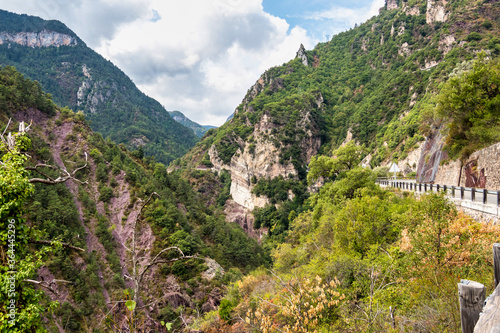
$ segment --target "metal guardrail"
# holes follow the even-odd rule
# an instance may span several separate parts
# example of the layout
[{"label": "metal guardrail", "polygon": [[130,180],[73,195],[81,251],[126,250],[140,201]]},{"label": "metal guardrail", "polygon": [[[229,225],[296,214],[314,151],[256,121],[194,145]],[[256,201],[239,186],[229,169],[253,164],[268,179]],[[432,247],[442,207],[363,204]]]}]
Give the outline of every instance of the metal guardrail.
[{"label": "metal guardrail", "polygon": [[388,186],[401,189],[406,190],[424,193],[427,192],[443,192],[448,196],[454,199],[464,200],[474,202],[481,203],[485,205],[491,205],[500,206],[500,191],[493,191],[485,189],[480,189],[464,187],[422,183],[411,182],[400,180],[395,180],[377,179],[377,183],[383,186]]}]

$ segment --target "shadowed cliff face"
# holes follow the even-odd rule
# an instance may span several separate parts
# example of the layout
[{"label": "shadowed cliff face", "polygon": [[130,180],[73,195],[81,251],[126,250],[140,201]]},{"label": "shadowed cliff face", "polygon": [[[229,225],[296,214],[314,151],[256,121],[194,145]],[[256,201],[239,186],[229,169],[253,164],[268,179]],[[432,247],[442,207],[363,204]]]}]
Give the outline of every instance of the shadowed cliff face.
[{"label": "shadowed cliff face", "polygon": [[4,32],[0,32],[0,45],[3,44],[13,43],[18,44],[22,46],[34,47],[48,47],[53,46],[57,47],[62,46],[77,46],[77,40],[73,37],[69,35],[57,32],[44,30],[40,32],[22,32],[14,33]]},{"label": "shadowed cliff face", "polygon": [[446,153],[442,151],[444,143],[442,135],[438,129],[436,132],[431,134],[427,139],[424,145],[418,166],[417,173],[417,178],[416,178],[418,182],[425,182],[427,183],[434,182],[441,160],[447,158]]}]

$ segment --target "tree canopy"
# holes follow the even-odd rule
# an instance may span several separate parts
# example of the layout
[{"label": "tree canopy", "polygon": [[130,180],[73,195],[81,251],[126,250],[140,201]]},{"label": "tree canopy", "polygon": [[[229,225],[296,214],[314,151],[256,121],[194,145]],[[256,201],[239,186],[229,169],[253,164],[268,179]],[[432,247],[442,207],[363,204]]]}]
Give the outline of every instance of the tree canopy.
[{"label": "tree canopy", "polygon": [[500,140],[500,60],[490,60],[483,54],[478,60],[474,61],[471,69],[454,75],[444,85],[438,97],[437,112],[439,116],[449,122],[447,126],[446,148],[453,158],[460,157],[463,161],[474,151]]}]

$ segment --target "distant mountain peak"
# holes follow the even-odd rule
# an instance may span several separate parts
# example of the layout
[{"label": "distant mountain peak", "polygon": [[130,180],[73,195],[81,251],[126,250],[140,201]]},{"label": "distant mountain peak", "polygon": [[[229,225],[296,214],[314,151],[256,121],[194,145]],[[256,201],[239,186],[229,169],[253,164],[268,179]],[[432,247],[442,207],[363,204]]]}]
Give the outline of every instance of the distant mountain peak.
[{"label": "distant mountain peak", "polygon": [[191,129],[195,134],[196,135],[201,138],[207,131],[213,128],[216,128],[216,126],[205,125],[201,125],[191,120],[185,116],[182,112],[178,111],[168,111],[170,115],[174,120],[182,125]]}]

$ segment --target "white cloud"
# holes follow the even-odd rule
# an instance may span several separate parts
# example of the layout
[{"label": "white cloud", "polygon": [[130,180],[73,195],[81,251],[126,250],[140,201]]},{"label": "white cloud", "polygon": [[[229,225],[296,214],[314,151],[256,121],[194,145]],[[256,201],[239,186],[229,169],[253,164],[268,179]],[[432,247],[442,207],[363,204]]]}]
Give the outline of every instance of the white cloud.
[{"label": "white cloud", "polygon": [[[363,6],[358,8],[354,7],[349,7],[334,5],[330,8],[326,10],[321,11],[312,13],[306,16],[305,19],[322,20],[332,20],[334,24],[339,26],[345,24],[351,27],[355,24],[359,24],[378,14],[380,8],[385,5],[385,0],[373,0],[369,6]],[[335,31],[336,33],[340,31]]]},{"label": "white cloud", "polygon": [[[297,26],[292,29],[285,20],[264,12],[261,0],[188,0],[182,1],[160,0],[0,0],[0,8],[16,12],[40,16],[46,19],[59,19],[74,31],[91,47],[115,64],[131,77],[141,90],[159,101],[169,110],[179,110],[193,120],[202,124],[221,125],[239,104],[247,91],[265,70],[293,59],[301,43],[310,50],[316,42],[307,31]],[[335,7],[327,11],[314,13],[310,18],[317,20],[319,25],[325,25],[325,31],[333,33],[331,25],[345,20],[351,26],[373,16],[385,0],[374,0],[371,7],[353,11],[343,7]],[[344,21],[342,30],[346,30]]]},{"label": "white cloud", "polygon": [[314,44],[303,29],[295,28],[288,32],[289,26],[285,20],[275,17],[264,12],[260,1],[241,1],[237,0],[219,1],[194,0],[182,2],[168,2],[157,0],[151,0],[148,4],[148,13],[154,11],[162,18],[154,22],[150,21],[151,15],[123,26],[114,38],[101,45],[97,50],[116,64],[132,77],[142,90],[158,100],[169,110],[179,110],[193,120],[202,124],[221,125],[239,104],[249,88],[267,68],[293,59],[301,42],[311,48]]}]

